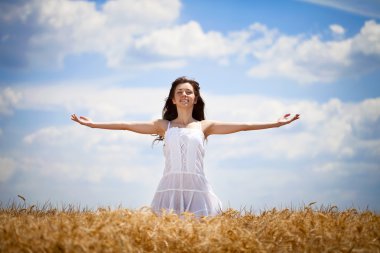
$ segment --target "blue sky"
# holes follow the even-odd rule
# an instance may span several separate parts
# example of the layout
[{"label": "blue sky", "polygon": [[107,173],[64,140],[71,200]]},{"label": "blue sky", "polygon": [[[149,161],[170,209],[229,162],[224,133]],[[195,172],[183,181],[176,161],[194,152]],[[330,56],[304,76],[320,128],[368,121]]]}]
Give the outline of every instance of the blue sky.
[{"label": "blue sky", "polygon": [[70,122],[70,113],[86,115],[100,121],[140,121],[158,119],[172,80],[184,75],[198,79],[206,104],[206,118],[218,120],[253,122],[274,121],[284,113],[301,113],[301,120],[282,128],[220,136],[211,136],[208,141],[205,162],[206,175],[223,203],[224,207],[262,209],[276,207],[298,206],[316,201],[318,205],[336,205],[341,208],[353,207],[380,211],[378,199],[380,192],[380,86],[380,4],[376,1],[340,1],[309,0],[303,1],[185,1],[172,0],[151,1],[2,1],[0,19],[0,201],[5,203],[23,195],[29,203],[78,204],[91,207],[102,206],[137,208],[149,205],[163,170],[162,144],[151,147],[152,137],[133,133],[89,129]]}]

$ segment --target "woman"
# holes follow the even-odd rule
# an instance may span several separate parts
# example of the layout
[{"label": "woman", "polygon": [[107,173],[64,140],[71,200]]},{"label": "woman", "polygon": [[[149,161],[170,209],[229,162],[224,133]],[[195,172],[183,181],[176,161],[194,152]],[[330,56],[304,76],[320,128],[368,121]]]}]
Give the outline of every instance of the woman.
[{"label": "woman", "polygon": [[299,118],[298,114],[290,118],[290,114],[286,114],[276,122],[268,123],[230,123],[206,120],[204,116],[204,102],[200,94],[200,87],[196,81],[181,76],[173,82],[163,110],[163,118],[149,122],[94,122],[87,117],[72,115],[71,119],[83,125],[94,128],[117,130],[127,130],[143,134],[153,134],[158,136],[156,140],[164,140],[165,167],[164,172],[152,202],[152,208],[157,214],[164,210],[172,210],[178,214],[189,211],[197,216],[207,216],[217,214],[221,209],[220,201],[213,191],[204,174],[203,166],[204,148],[204,141],[211,134],[228,134],[243,131],[264,129],[278,127],[288,124]]}]

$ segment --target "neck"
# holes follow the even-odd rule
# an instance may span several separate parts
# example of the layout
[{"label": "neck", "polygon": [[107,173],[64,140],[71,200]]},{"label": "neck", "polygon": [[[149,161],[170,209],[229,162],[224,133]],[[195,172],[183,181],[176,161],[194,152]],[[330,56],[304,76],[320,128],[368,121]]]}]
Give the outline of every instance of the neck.
[{"label": "neck", "polygon": [[175,120],[176,123],[180,124],[187,125],[195,120],[193,118],[192,115],[192,107],[191,110],[187,110],[187,109],[182,110],[178,108],[177,107],[178,116]]}]

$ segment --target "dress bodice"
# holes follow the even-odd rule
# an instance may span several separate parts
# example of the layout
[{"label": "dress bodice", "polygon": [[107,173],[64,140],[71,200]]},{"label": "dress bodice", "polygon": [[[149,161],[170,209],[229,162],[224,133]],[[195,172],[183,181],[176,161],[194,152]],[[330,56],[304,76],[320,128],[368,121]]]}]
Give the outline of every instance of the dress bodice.
[{"label": "dress bodice", "polygon": [[199,121],[197,128],[187,128],[171,127],[169,122],[168,128],[165,134],[164,145],[163,149],[165,158],[165,166],[164,175],[171,173],[180,172],[200,174],[203,175],[203,161],[205,152],[204,141],[204,135]]}]

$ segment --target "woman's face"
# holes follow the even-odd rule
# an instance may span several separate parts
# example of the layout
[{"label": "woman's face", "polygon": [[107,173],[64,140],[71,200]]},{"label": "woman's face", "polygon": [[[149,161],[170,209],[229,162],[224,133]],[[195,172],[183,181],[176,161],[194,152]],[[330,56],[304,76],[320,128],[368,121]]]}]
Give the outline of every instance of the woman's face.
[{"label": "woman's face", "polygon": [[193,87],[190,83],[184,83],[176,86],[173,99],[172,98],[173,104],[174,104],[178,107],[194,107],[192,106],[196,103],[196,99]]}]

